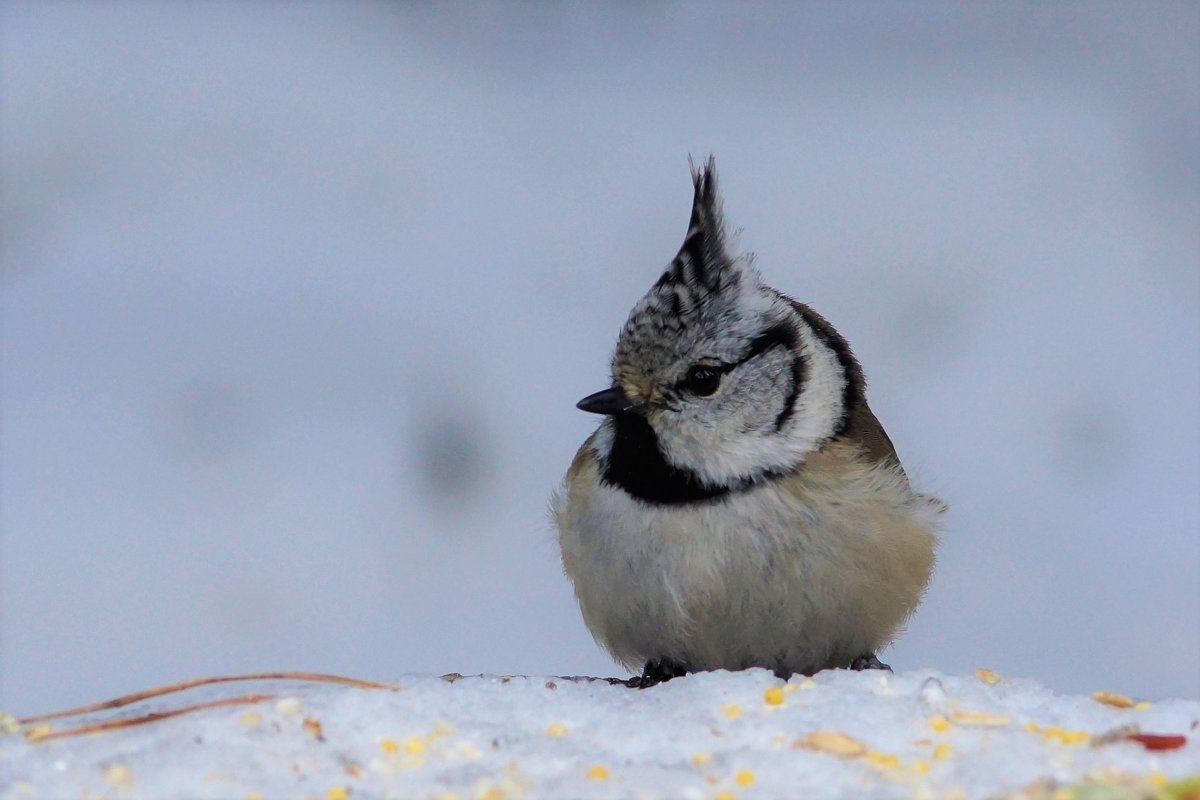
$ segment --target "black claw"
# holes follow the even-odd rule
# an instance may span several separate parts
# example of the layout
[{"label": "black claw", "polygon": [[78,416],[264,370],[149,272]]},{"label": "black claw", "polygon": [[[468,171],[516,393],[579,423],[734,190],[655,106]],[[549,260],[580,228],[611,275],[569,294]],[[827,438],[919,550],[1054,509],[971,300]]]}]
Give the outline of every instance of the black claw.
[{"label": "black claw", "polygon": [[850,670],[861,671],[871,669],[892,671],[892,668],[878,659],[874,653],[866,653],[854,659],[850,665]]},{"label": "black claw", "polygon": [[647,662],[641,675],[629,679],[628,684],[631,688],[637,688],[641,689],[648,688],[667,681],[675,677],[680,677],[687,674],[686,668],[672,661],[655,659]]}]

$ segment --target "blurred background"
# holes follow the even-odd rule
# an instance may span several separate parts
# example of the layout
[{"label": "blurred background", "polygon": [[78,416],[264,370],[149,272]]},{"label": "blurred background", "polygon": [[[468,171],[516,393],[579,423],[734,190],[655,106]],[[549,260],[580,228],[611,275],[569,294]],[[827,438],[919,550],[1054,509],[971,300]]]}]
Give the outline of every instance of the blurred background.
[{"label": "blurred background", "polygon": [[596,419],[574,409],[575,400],[607,385],[607,358],[628,312],[678,250],[691,208],[687,156],[717,155],[730,221],[772,285],[812,304],[848,337],[868,370],[871,402],[919,485],[952,505],[935,578],[923,607],[885,659],[897,668],[994,669],[1066,691],[1118,690],[1142,697],[1200,696],[1200,5],[1185,2],[1044,4],[134,4],[5,2],[0,12],[3,292],[0,446],[0,707],[21,714],[63,707],[183,678],[266,669],[310,669],[392,681],[411,671],[624,675],[589,638],[560,565],[546,501]]}]

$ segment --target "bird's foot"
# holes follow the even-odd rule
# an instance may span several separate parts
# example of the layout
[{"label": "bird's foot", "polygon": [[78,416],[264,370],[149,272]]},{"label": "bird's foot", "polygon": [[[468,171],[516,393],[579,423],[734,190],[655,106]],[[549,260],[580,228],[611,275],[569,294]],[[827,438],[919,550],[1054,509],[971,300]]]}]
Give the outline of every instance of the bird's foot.
[{"label": "bird's foot", "polygon": [[679,677],[687,674],[686,668],[669,660],[649,660],[645,665],[641,676],[636,676],[629,679],[628,684],[631,688],[637,688],[641,689],[648,688],[667,681],[675,677]]},{"label": "bird's foot", "polygon": [[861,671],[871,669],[892,671],[892,668],[878,659],[874,653],[866,653],[854,659],[850,664],[850,669],[856,671]]}]

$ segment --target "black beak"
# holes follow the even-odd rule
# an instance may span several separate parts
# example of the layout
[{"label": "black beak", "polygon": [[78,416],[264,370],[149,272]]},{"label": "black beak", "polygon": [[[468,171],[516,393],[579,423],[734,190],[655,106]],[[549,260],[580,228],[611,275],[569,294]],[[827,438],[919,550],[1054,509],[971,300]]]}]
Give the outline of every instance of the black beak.
[{"label": "black beak", "polygon": [[590,395],[577,402],[577,408],[586,412],[608,415],[626,412],[636,408],[638,404],[630,400],[620,388],[614,387]]}]

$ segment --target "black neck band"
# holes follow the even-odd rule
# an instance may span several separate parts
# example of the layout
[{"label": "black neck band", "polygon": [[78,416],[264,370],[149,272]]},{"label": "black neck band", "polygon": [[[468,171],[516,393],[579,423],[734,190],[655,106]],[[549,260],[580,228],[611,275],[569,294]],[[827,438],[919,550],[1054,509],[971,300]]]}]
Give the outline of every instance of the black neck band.
[{"label": "black neck band", "polygon": [[601,482],[620,488],[632,496],[649,504],[664,505],[688,504],[719,501],[731,494],[749,490],[777,476],[776,472],[768,472],[729,484],[713,486],[706,483],[693,471],[671,465],[663,455],[654,431],[645,418],[638,414],[626,413],[613,416],[613,440],[610,452],[601,459]]}]

